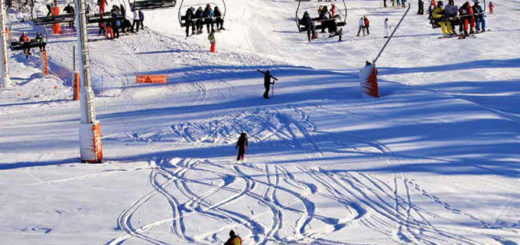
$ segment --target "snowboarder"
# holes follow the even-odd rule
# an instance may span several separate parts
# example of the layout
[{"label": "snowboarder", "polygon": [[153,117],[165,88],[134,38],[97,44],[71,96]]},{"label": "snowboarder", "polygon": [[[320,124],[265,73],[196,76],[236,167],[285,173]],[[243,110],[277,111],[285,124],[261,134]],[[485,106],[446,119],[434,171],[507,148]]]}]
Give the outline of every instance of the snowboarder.
[{"label": "snowboarder", "polygon": [[435,23],[436,22],[440,26],[444,37],[449,37],[452,33],[451,25],[449,21],[444,19],[446,19],[445,12],[443,6],[443,2],[439,1],[437,5],[433,10],[432,13],[432,17]]},{"label": "snowboarder", "polygon": [[478,0],[474,0],[473,10],[475,18],[476,24],[476,31],[477,33],[486,31],[486,26],[485,15],[484,11],[480,5],[480,4]]},{"label": "snowboarder", "polygon": [[214,14],[216,26],[217,30],[225,30],[225,28],[223,26],[224,20],[222,19],[222,15],[218,6],[215,6],[214,10]]},{"label": "snowboarder", "polygon": [[22,42],[23,53],[24,53],[26,57],[27,59],[30,54],[31,56],[30,48],[30,44],[31,40],[30,39],[25,33],[26,32],[22,32],[21,37],[20,35],[19,41]]},{"label": "snowboarder", "polygon": [[40,52],[43,52],[44,51],[46,46],[46,42],[45,42],[41,33],[39,32],[37,32],[37,34],[35,38],[35,39],[38,43],[38,45]]},{"label": "snowboarder", "polygon": [[418,10],[417,14],[419,15],[423,15],[424,13],[424,4],[423,0],[419,0],[418,3]]},{"label": "snowboarder", "polygon": [[242,240],[239,236],[238,237],[232,229],[229,233],[230,238],[223,244],[226,245],[242,245]]},{"label": "snowboarder", "polygon": [[385,18],[384,25],[384,30],[385,34],[384,38],[388,38],[389,36],[390,28],[391,28],[388,23],[388,18]]},{"label": "snowboarder", "polygon": [[364,17],[364,26],[366,30],[367,34],[368,36],[369,34],[369,20],[365,15]]},{"label": "snowboarder", "polygon": [[[263,72],[259,70],[258,71],[264,74],[264,85],[265,91],[263,95],[264,98],[267,99],[269,98],[269,93],[271,85],[274,85],[277,78],[271,75],[269,70],[267,70],[264,72]],[[271,82],[271,78],[275,79]]]},{"label": "snowboarder", "polygon": [[213,29],[209,35],[208,34],[208,39],[210,43],[211,46],[210,51],[213,53],[217,52],[216,51],[216,45],[215,32]]},{"label": "snowboarder", "polygon": [[489,13],[492,14],[493,14],[494,6],[493,2],[490,1],[489,4]]},{"label": "snowboarder", "polygon": [[360,35],[361,30],[363,32],[363,36],[365,36],[365,24],[364,17],[361,17],[358,23],[359,23],[359,27],[357,35],[359,37]]},{"label": "snowboarder", "polygon": [[238,149],[237,162],[239,161],[243,161],[245,157],[245,152],[248,147],[248,141],[247,134],[244,132],[242,132],[236,144],[235,148]]}]

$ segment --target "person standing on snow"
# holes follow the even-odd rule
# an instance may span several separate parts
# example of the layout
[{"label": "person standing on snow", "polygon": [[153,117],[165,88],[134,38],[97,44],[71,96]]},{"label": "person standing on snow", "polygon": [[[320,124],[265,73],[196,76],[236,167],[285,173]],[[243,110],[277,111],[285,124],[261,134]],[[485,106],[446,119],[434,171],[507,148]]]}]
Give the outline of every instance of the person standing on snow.
[{"label": "person standing on snow", "polygon": [[358,23],[359,23],[359,27],[357,35],[358,38],[360,35],[361,30],[363,32],[363,36],[365,36],[365,22],[364,17],[361,17]]},{"label": "person standing on snow", "polygon": [[264,73],[264,85],[265,91],[263,95],[263,96],[265,99],[269,99],[269,93],[271,85],[274,85],[275,83],[273,80],[271,83],[271,78],[274,78],[275,80],[277,79],[272,76],[271,75],[269,69],[262,73]]},{"label": "person standing on snow", "polygon": [[134,8],[132,11],[133,15],[132,32],[138,32],[139,30],[139,17],[137,9]]},{"label": "person standing on snow", "polygon": [[418,3],[418,10],[417,14],[419,15],[423,15],[424,13],[424,4],[423,0],[419,0]]},{"label": "person standing on snow", "polygon": [[141,9],[140,11],[139,9],[138,13],[139,19],[139,23],[141,27],[142,30],[144,30],[144,14]]},{"label": "person standing on snow", "polygon": [[210,42],[211,47],[210,50],[213,53],[217,52],[216,51],[216,45],[215,32],[213,29],[209,35],[208,34],[208,39]]},{"label": "person standing on snow", "polygon": [[390,28],[391,28],[388,23],[388,18],[385,18],[384,25],[384,30],[385,34],[384,38],[388,38],[389,36]]},{"label": "person standing on snow", "polygon": [[242,245],[242,240],[239,236],[238,237],[232,229],[229,233],[230,237],[224,244],[225,245]]},{"label": "person standing on snow", "polygon": [[494,5],[490,0],[489,5],[489,13],[492,14],[493,14],[494,6]]},{"label": "person standing on snow", "polygon": [[364,26],[366,30],[367,34],[368,36],[369,34],[369,20],[365,15],[364,17]]},{"label": "person standing on snow", "polygon": [[[244,132],[242,132],[236,144],[235,148],[238,149],[237,160],[238,161],[243,161],[245,157],[245,152],[248,147],[248,143],[247,134]],[[230,235],[232,238],[231,234]]]}]

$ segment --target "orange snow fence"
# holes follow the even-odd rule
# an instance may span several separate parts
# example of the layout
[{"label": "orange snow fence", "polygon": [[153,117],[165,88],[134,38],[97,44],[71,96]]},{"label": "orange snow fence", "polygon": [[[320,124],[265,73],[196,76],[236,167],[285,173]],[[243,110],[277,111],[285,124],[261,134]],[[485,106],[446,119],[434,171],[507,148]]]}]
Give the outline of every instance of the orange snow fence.
[{"label": "orange snow fence", "polygon": [[79,72],[75,71],[74,74],[74,79],[73,84],[74,90],[74,100],[76,100],[76,101],[80,99],[80,76]]},{"label": "orange snow fence", "polygon": [[49,66],[47,54],[46,50],[43,50],[41,54],[42,64],[42,72],[44,76],[50,75],[49,74]]},{"label": "orange snow fence", "polygon": [[167,82],[167,76],[165,75],[136,75],[136,83],[157,83],[166,84]]},{"label": "orange snow fence", "polygon": [[[52,24],[52,29],[54,34],[61,34],[61,24],[59,23],[54,23],[56,24]],[[51,15],[54,16],[55,16],[59,15],[60,11],[59,7],[57,6],[53,7],[52,7],[51,11]]]},{"label": "orange snow fence", "polygon": [[377,70],[375,66],[371,64],[367,64],[360,72],[359,76],[361,80],[361,86],[362,94],[366,94],[376,98],[379,98],[379,92],[377,78]]}]

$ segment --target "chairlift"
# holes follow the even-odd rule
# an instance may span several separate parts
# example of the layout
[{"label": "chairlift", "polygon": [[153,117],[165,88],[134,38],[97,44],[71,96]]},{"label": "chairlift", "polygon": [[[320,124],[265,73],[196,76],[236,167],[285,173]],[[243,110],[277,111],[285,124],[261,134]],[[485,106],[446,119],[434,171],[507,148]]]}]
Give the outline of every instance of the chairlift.
[{"label": "chairlift", "polygon": [[[20,42],[18,38],[13,38],[12,36],[13,32],[15,33],[20,32],[15,30],[12,27],[13,24],[24,23],[22,22],[12,22],[9,24],[8,41],[8,45],[12,51],[24,50],[23,49],[23,42]],[[36,48],[40,46],[40,42],[37,40],[33,38],[32,37],[29,44],[29,48]],[[43,30],[39,33],[41,33],[44,39],[44,43],[47,43],[48,38],[47,36],[47,32],[45,28],[40,28]],[[36,33],[33,34],[36,35]]]},{"label": "chairlift", "polygon": [[75,20],[75,14],[71,13],[64,13],[59,15],[41,16],[36,16],[34,9],[35,3],[34,5],[34,0],[32,0],[31,9],[31,18],[35,25],[48,25],[60,23],[67,23]]},{"label": "chairlift", "polygon": [[[329,3],[342,2],[343,4],[343,11],[339,9],[338,6],[335,7],[338,8],[338,9],[339,21],[336,22],[337,27],[346,26],[347,12],[348,11],[345,0],[333,0],[331,1],[323,2],[319,1],[320,5],[325,5],[323,4]],[[301,32],[307,31],[307,27],[302,23],[300,23],[302,19],[303,15],[300,16],[301,2],[318,2],[314,0],[295,0],[299,2],[298,3],[298,4],[295,16],[295,20],[298,28],[298,31]],[[323,22],[325,22],[333,20],[338,20],[338,15],[337,17],[333,17],[330,19],[320,19],[319,17],[311,18],[314,22],[320,22],[316,26],[315,25],[316,29],[321,29],[324,27],[322,26]],[[315,8],[317,11],[318,6],[314,6],[317,8]]]},{"label": "chairlift", "polygon": [[[225,0],[221,0],[222,5],[218,5],[214,2],[208,2],[197,4],[187,5],[183,6],[184,0],[181,0],[181,3],[179,9],[178,16],[179,22],[181,27],[186,27],[187,23],[186,14],[185,16],[187,9],[188,9],[192,7],[196,9],[199,7],[203,7],[203,8],[209,4],[212,8],[213,9],[215,9],[215,7],[219,7],[221,14],[221,19],[224,20],[227,11],[226,9],[226,5]],[[196,20],[200,18],[192,18],[192,20]],[[212,20],[216,19],[214,16]]]},{"label": "chairlift", "polygon": [[109,22],[115,20],[119,20],[121,21],[125,19],[125,16],[120,16],[115,18],[113,17],[111,12],[103,12],[105,13],[100,13],[90,14],[86,16],[87,20],[87,23],[92,23]]},{"label": "chairlift", "polygon": [[134,1],[129,0],[129,4],[131,9],[142,10],[152,9],[165,8],[171,8],[176,6],[176,4],[177,0],[137,0],[139,1],[133,0]]}]

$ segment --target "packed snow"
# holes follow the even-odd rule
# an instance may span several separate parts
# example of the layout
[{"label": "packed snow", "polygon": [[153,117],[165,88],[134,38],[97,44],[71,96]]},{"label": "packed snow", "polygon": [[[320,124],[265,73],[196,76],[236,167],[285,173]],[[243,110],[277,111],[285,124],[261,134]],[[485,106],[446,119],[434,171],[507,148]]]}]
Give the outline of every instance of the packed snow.
[{"label": "packed snow", "polygon": [[[495,1],[495,13],[487,15],[489,31],[470,39],[440,39],[440,30],[431,28],[426,15],[416,15],[416,2],[377,63],[381,97],[377,99],[361,96],[358,73],[367,60],[373,60],[385,41],[383,23],[387,17],[394,28],[406,9],[384,8],[381,0],[347,1],[348,15],[342,43],[324,34],[309,44],[306,34],[298,32],[294,18],[297,2],[293,0],[226,0],[225,30],[216,33],[217,53],[210,53],[207,33],[186,38],[177,18],[181,1],[172,9],[145,10],[145,30],[109,41],[97,34],[97,25],[89,25],[89,44],[98,120],[102,123],[104,164],[84,164],[79,157],[79,103],[72,100],[72,50],[76,42],[76,34],[65,26],[63,35],[55,35],[47,28],[51,75],[42,77],[40,55],[37,49],[27,60],[21,51],[9,52],[11,87],[0,89],[0,235],[4,244],[223,244],[232,229],[248,244],[519,244],[520,239],[520,30],[518,26],[520,0]],[[19,23],[27,14],[9,10],[12,38],[17,38],[22,30],[32,35],[41,30],[30,22]],[[278,78],[269,100],[263,99],[263,75],[256,70],[268,69]],[[236,162],[235,142],[242,131],[250,136],[245,162]],[[135,75],[166,74],[169,84],[135,84]],[[365,14],[371,20],[370,36],[357,37],[357,20]],[[301,3],[313,15],[320,3],[313,1]],[[207,3],[202,0],[185,0],[184,5]],[[39,10],[45,11],[45,6],[37,0]],[[108,4],[129,4],[114,0]]]}]

